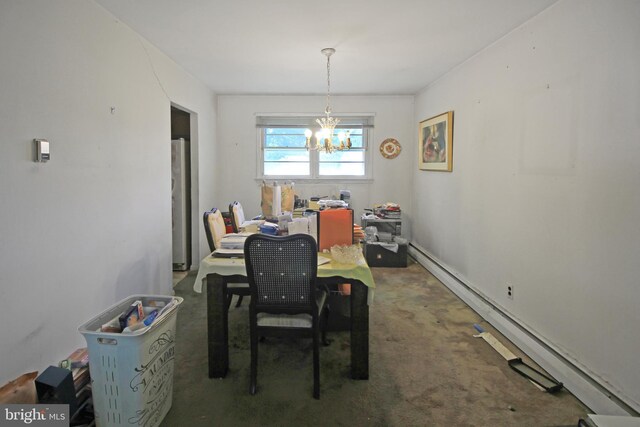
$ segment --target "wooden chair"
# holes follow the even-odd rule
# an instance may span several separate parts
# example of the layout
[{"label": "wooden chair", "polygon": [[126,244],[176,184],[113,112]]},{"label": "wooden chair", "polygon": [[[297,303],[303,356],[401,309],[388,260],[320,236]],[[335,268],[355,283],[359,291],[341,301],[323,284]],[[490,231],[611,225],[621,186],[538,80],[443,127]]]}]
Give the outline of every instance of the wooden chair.
[{"label": "wooden chair", "polygon": [[298,234],[282,237],[258,234],[247,237],[244,250],[247,275],[251,292],[250,315],[251,359],[250,393],[255,395],[257,387],[258,338],[269,336],[294,336],[309,337],[313,339],[313,397],[319,400],[319,352],[320,332],[322,328],[322,339],[326,346],[326,316],[321,323],[320,316],[326,307],[327,291],[316,289],[317,273],[317,250],[314,238],[305,234]]},{"label": "wooden chair", "polygon": [[[222,214],[217,208],[213,208],[212,210],[204,212],[203,217],[204,228],[211,253],[220,246],[221,239],[226,233],[226,229],[222,215]],[[233,295],[238,295],[238,300],[235,307],[241,306],[243,296],[249,296],[250,292],[248,283],[227,282],[227,307],[229,307],[232,301]]]}]

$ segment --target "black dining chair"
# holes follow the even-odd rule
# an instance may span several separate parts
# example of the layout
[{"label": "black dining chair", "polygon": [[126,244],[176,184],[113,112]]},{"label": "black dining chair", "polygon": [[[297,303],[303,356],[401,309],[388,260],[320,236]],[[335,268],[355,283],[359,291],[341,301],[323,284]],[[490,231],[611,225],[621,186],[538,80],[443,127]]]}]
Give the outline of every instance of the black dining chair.
[{"label": "black dining chair", "polygon": [[[203,217],[204,228],[211,253],[220,245],[220,241],[226,233],[226,229],[222,215],[222,214],[217,208],[213,208],[212,210],[204,212]],[[230,305],[234,294],[238,296],[236,307],[240,306],[244,296],[250,295],[249,285],[245,282],[239,283],[227,281],[227,309]]]},{"label": "black dining chair", "polygon": [[[326,346],[326,311],[327,291],[317,289],[317,245],[313,237],[304,233],[281,237],[255,233],[247,238],[244,249],[247,274],[251,293],[250,314],[251,360],[250,393],[255,394],[257,390],[257,367],[259,338],[271,336],[290,336],[313,338],[313,397],[319,400],[319,353],[320,333],[322,329],[322,341]],[[322,322],[320,316],[325,314]]]}]

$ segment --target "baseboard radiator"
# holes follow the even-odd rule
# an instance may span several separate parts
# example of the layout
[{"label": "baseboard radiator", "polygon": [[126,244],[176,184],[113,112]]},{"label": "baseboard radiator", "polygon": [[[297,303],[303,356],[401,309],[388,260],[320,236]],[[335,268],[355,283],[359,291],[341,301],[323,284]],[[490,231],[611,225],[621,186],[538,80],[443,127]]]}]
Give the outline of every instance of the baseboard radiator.
[{"label": "baseboard radiator", "polygon": [[[594,413],[609,415],[625,415],[640,416],[640,406],[613,392],[584,368],[576,360],[572,360],[512,315],[485,296],[479,291],[463,281],[448,267],[442,263],[425,249],[411,242],[409,248],[409,254],[469,306],[514,344],[529,357],[556,379],[564,384],[566,388]],[[471,324],[469,333],[474,333]]]}]

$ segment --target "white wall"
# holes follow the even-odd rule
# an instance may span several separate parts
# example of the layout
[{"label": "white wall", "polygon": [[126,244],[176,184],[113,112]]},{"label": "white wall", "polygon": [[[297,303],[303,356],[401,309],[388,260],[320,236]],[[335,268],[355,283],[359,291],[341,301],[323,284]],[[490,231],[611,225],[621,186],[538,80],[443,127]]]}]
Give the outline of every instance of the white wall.
[{"label": "white wall", "polygon": [[[0,385],[30,370],[42,370],[86,343],[77,330],[79,325],[122,298],[135,293],[171,294],[170,101],[198,113],[196,153],[200,158],[200,186],[196,185],[201,204],[208,205],[213,198],[213,173],[208,165],[214,160],[215,95],[92,1],[68,0],[53,2],[46,0],[17,1],[0,2],[0,136],[0,203],[0,319],[2,326],[0,352]],[[47,138],[51,143],[51,160],[47,163],[33,163],[33,138]],[[206,249],[206,241],[195,245]]]},{"label": "white wall", "polygon": [[[453,173],[414,171],[413,217],[424,219],[413,223],[413,242],[447,267],[454,274],[517,319],[637,410],[640,410],[640,371],[637,360],[640,353],[640,289],[638,285],[640,240],[640,90],[640,1],[562,0],[440,79],[417,96],[414,122],[454,109]],[[506,298],[507,282],[515,286],[514,300]]]},{"label": "white wall", "polygon": [[[304,199],[313,196],[334,195],[339,196],[339,190],[346,189],[351,191],[352,204],[357,223],[364,208],[370,208],[375,204],[390,202],[398,203],[406,212],[404,233],[410,233],[410,221],[409,208],[411,189],[411,169],[417,161],[412,155],[413,135],[413,96],[331,96],[331,102],[333,113],[375,113],[370,149],[373,150],[373,179],[368,183],[337,182],[328,184],[296,182],[296,193]],[[218,179],[221,184],[217,207],[227,210],[229,203],[236,200],[241,203],[247,216],[260,214],[260,181],[256,180],[257,172],[257,145],[256,113],[323,113],[327,97],[319,96],[243,96],[219,95],[218,100],[220,159],[226,159],[219,164]],[[380,143],[387,138],[396,138],[404,148],[399,156],[391,160],[383,158],[379,151]]]}]

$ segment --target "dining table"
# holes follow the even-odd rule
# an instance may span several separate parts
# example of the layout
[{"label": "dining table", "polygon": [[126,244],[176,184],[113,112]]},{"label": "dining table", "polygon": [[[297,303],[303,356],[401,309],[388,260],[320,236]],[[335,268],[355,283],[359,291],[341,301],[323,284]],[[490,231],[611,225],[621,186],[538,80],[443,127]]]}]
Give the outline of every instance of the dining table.
[{"label": "dining table", "polygon": [[[208,364],[209,378],[224,378],[228,372],[229,364],[228,325],[228,307],[226,295],[227,283],[240,283],[248,281],[245,263],[243,257],[217,257],[212,254],[201,260],[193,291],[201,294],[205,283],[207,304]],[[361,253],[356,261],[340,262],[332,258],[331,253],[323,252],[318,254],[319,263],[317,271],[317,280],[319,285],[328,284],[350,284],[350,319],[349,323],[351,360],[351,379],[367,380],[369,376],[369,307],[373,300],[375,283],[370,269]]]}]

